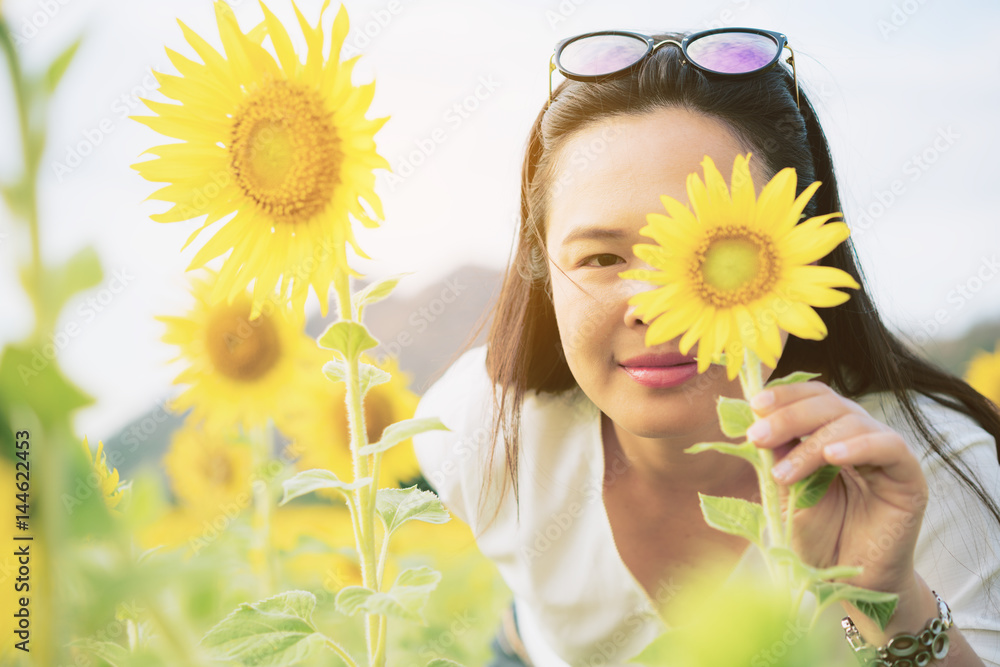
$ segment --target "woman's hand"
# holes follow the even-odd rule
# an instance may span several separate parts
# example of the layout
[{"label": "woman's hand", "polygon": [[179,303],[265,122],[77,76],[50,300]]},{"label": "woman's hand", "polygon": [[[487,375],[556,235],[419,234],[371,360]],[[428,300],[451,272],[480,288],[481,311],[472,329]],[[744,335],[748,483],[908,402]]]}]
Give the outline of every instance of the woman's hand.
[{"label": "woman's hand", "polygon": [[868,589],[901,593],[914,587],[914,551],[928,496],[928,486],[917,457],[898,433],[870,416],[862,407],[817,381],[772,387],[756,395],[750,403],[758,418],[746,435],[757,446],[774,450],[777,464],[773,470],[783,504],[788,486],[828,464],[843,466],[821,500],[813,507],[794,511],[792,547],[806,563],[815,567],[864,566],[864,573],[845,582]]}]

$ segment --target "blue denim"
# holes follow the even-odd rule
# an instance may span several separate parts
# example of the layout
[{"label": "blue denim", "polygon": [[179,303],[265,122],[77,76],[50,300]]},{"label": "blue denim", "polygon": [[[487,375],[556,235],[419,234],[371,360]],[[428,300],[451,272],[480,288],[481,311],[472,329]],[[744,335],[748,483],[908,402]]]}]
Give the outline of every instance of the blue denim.
[{"label": "blue denim", "polygon": [[[502,624],[490,645],[492,653],[492,658],[486,667],[526,667],[525,663],[512,651],[508,649],[506,639],[503,635]],[[515,624],[517,628],[516,610],[512,602],[511,609]]]}]

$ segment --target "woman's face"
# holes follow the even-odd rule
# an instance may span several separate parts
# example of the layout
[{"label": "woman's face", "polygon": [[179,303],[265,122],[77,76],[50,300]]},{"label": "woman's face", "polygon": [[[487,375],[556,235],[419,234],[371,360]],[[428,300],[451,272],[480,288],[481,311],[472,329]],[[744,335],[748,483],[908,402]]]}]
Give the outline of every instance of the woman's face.
[{"label": "woman's face", "polygon": [[[546,240],[555,312],[565,357],[581,389],[619,427],[639,437],[700,437],[719,428],[714,406],[718,395],[743,397],[738,379],[728,382],[724,367],[715,365],[699,377],[692,366],[668,370],[647,368],[665,360],[636,360],[637,356],[679,354],[679,338],[647,349],[644,340],[647,325],[636,318],[627,301],[634,293],[652,287],[639,281],[620,279],[618,273],[627,269],[651,268],[632,254],[633,244],[653,242],[639,233],[649,212],[665,213],[660,197],[665,194],[687,204],[686,179],[691,172],[701,173],[702,156],[709,155],[729,183],[735,155],[745,152],[722,121],[679,108],[663,108],[640,115],[620,116],[589,124],[572,134],[558,152],[549,195]],[[768,176],[761,172],[761,159],[754,155],[751,166],[758,195]],[[765,379],[772,369],[764,367]]]}]

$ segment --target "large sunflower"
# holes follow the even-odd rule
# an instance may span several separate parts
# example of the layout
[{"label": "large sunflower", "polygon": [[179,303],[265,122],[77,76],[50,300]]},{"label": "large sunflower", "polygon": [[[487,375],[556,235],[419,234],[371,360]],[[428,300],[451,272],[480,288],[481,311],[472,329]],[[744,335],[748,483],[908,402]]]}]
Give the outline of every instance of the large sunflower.
[{"label": "large sunflower", "polygon": [[237,426],[246,429],[266,424],[268,417],[278,420],[295,398],[289,391],[310,369],[312,341],[302,332],[300,319],[284,307],[268,301],[258,317],[250,319],[251,303],[249,291],[242,292],[230,303],[211,304],[210,295],[216,282],[216,276],[209,271],[207,276],[193,280],[194,307],[184,316],[161,316],[157,318],[168,326],[162,341],[181,347],[179,357],[189,364],[175,379],[175,383],[191,385],[170,404],[178,412],[192,408],[191,420],[204,423],[209,431],[224,431]]},{"label": "large sunflower", "polygon": [[213,302],[236,299],[254,279],[252,309],[254,316],[274,288],[301,313],[310,284],[317,294],[325,317],[330,284],[356,274],[347,264],[346,243],[361,257],[367,258],[354,239],[349,214],[368,227],[375,227],[384,213],[374,189],[374,168],[389,168],[389,163],[376,152],[374,136],[389,117],[367,120],[364,116],[374,94],[374,82],[353,87],[350,77],[358,56],[340,63],[340,50],[349,28],[347,11],[342,5],[331,28],[329,57],[324,58],[322,15],[330,3],[325,1],[315,28],[294,7],[308,47],[304,65],[296,55],[288,32],[263,3],[264,24],[277,58],[261,47],[262,30],[241,33],[230,6],[221,1],[214,3],[225,58],[181,22],[184,35],[204,63],[195,62],[167,48],[168,57],[182,76],[155,73],[162,93],[181,104],[144,101],[158,116],[132,117],[162,134],[182,141],[149,149],[157,158],[133,166],[147,180],[170,183],[149,197],[174,204],[168,211],[150,217],[157,222],[176,222],[208,215],[203,225],[190,236],[188,243],[211,224],[235,212],[197,252],[188,269],[199,267],[230,251],[211,296]]},{"label": "large sunflower", "polygon": [[981,350],[973,357],[969,364],[966,375],[967,382],[975,389],[1000,407],[1000,341],[992,354]]},{"label": "large sunflower", "polygon": [[[345,405],[345,386],[343,382],[331,382],[320,373],[322,363],[329,360],[328,352],[317,350],[313,382],[302,388],[295,406],[295,410],[285,422],[277,425],[291,441],[287,452],[297,460],[296,465],[300,470],[319,468],[331,470],[342,480],[354,479],[348,420]],[[413,417],[419,397],[408,388],[409,379],[398,367],[395,361],[391,359],[380,367],[392,375],[390,380],[369,390],[364,399],[365,428],[369,443],[376,442],[389,424]],[[377,488],[394,487],[415,477],[419,472],[419,467],[409,439],[382,453]],[[361,361],[374,365],[372,360],[363,356]]]},{"label": "large sunflower", "polygon": [[704,183],[695,172],[688,176],[686,187],[692,210],[666,194],[660,198],[669,215],[651,213],[640,233],[654,239],[658,245],[636,244],[634,254],[658,270],[631,270],[618,274],[622,277],[648,281],[658,287],[633,296],[629,303],[636,306],[636,314],[649,324],[644,342],[650,346],[668,341],[682,334],[679,347],[684,355],[698,342],[698,372],[704,372],[720,353],[726,352],[728,379],[735,379],[743,361],[745,347],[754,351],[762,361],[773,368],[782,352],[779,328],[801,338],[820,340],[828,334],[825,325],[812,307],[831,307],[845,302],[850,296],[832,287],[860,287],[854,279],[838,268],[808,265],[829,253],[850,235],[846,223],[827,221],[841,213],[830,213],[799,222],[804,206],[821,183],[814,182],[795,198],[796,177],[794,168],[781,169],[764,187],[757,200],[747,155],[735,157],[731,192],[710,157],[703,158]]}]

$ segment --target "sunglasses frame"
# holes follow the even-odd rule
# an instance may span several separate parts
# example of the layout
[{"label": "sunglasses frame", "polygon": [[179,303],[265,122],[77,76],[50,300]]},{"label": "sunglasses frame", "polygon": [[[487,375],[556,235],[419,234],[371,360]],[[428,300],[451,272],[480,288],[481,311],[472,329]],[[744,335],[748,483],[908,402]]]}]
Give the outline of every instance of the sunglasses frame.
[{"label": "sunglasses frame", "polygon": [[[546,108],[552,101],[552,73],[557,70],[568,79],[585,82],[600,82],[624,76],[638,67],[658,48],[665,44],[672,44],[680,48],[683,56],[682,64],[689,64],[705,74],[736,79],[749,77],[772,68],[780,59],[786,47],[790,52],[787,62],[791,67],[795,87],[796,103],[799,107],[799,90],[793,52],[784,34],[769,30],[745,27],[725,27],[699,31],[688,35],[680,42],[670,39],[655,42],[652,37],[638,32],[619,30],[610,30],[590,32],[565,38],[557,43],[549,61],[549,96]],[[721,33],[747,33],[767,36],[774,40],[777,46],[775,54],[771,61],[765,65],[752,71],[737,73],[720,72],[706,68],[694,62],[689,56],[687,50],[689,44],[703,37]],[[570,44],[581,39],[602,35],[621,35],[635,38],[646,43],[646,52],[633,63],[621,69],[609,73],[597,75],[582,75],[569,72],[562,67],[559,61],[564,48]]]}]

